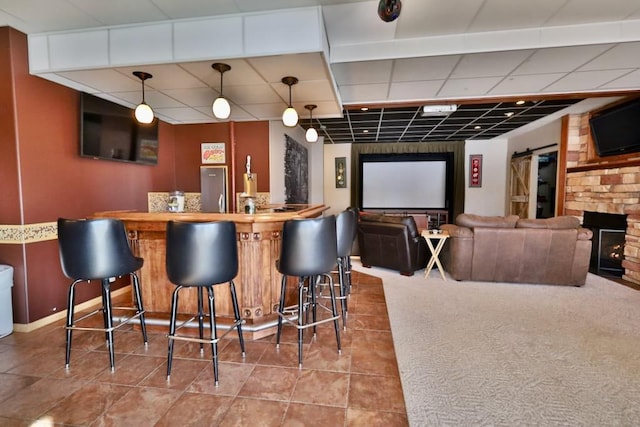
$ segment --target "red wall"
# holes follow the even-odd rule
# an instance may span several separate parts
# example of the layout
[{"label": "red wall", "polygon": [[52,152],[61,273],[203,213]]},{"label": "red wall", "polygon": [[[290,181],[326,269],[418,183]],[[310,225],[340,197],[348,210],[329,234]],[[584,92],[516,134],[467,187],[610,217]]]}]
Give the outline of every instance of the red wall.
[{"label": "red wall", "polygon": [[[0,178],[3,200],[0,206],[0,225],[25,225],[56,221],[58,217],[85,217],[97,211],[114,210],[147,210],[147,192],[180,190],[199,192],[200,142],[226,142],[228,148],[231,140],[230,128],[267,154],[256,166],[268,172],[268,123],[253,123],[190,125],[175,126],[159,122],[159,159],[157,167],[83,158],[79,156],[79,92],[28,74],[27,36],[7,27],[0,27]],[[62,274],[58,257],[57,240],[23,244],[0,244],[0,264],[9,264],[15,267],[13,297],[14,322],[29,323],[66,308],[66,294],[69,281]],[[97,296],[97,289],[79,296],[78,302]],[[233,159],[227,149],[227,164],[233,167]]]}]

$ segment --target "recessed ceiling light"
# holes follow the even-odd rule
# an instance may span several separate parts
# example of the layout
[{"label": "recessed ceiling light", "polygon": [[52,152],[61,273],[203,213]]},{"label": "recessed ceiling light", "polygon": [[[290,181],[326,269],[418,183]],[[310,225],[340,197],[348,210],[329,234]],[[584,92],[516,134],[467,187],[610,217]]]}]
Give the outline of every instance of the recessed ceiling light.
[{"label": "recessed ceiling light", "polygon": [[369,131],[368,129],[365,129],[361,132],[366,133],[370,132]]},{"label": "recessed ceiling light", "polygon": [[514,115],[514,113],[512,112],[507,112],[506,111],[505,116],[510,117]]},{"label": "recessed ceiling light", "polygon": [[523,100],[518,100],[516,103],[516,105],[522,105],[526,102]]},{"label": "recessed ceiling light", "polygon": [[367,107],[361,107],[360,110],[363,111],[367,111],[370,109]]},{"label": "recessed ceiling light", "polygon": [[481,127],[480,125],[479,125],[477,125],[473,128],[477,130],[482,128]]}]

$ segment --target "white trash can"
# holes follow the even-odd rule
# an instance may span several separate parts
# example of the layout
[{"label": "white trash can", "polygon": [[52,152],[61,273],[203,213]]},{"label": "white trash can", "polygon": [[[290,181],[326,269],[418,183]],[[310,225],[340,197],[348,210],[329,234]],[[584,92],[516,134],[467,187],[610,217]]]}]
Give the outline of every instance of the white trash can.
[{"label": "white trash can", "polygon": [[0,339],[14,332],[13,331],[12,295],[11,289],[13,286],[13,267],[8,265],[0,265]]}]

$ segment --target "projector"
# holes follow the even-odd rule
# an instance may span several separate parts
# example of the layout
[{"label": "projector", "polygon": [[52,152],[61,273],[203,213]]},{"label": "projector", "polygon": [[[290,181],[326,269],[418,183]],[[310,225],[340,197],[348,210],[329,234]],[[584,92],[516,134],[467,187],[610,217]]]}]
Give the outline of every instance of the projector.
[{"label": "projector", "polygon": [[456,111],[457,109],[457,105],[425,105],[422,109],[421,116],[425,117],[430,116],[446,116]]}]

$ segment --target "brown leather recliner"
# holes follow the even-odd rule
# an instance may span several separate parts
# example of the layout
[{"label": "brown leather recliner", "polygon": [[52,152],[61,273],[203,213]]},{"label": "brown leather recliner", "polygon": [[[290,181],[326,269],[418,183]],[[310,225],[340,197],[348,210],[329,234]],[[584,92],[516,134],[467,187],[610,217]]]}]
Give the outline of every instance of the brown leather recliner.
[{"label": "brown leather recliner", "polygon": [[410,216],[393,216],[369,214],[361,214],[358,224],[358,240],[361,262],[364,267],[376,266],[399,271],[403,275],[411,276],[415,271],[426,267],[429,257],[428,247],[425,240],[418,231],[414,218]]},{"label": "brown leather recliner", "polygon": [[448,224],[441,226],[450,236],[446,243],[441,257],[446,271],[456,280],[464,280],[550,284],[579,286],[584,285],[588,271],[591,253],[592,231],[581,227],[578,218],[570,216],[562,216],[545,219],[522,219],[517,216],[495,217],[466,214],[460,214],[456,219],[456,225]]}]

